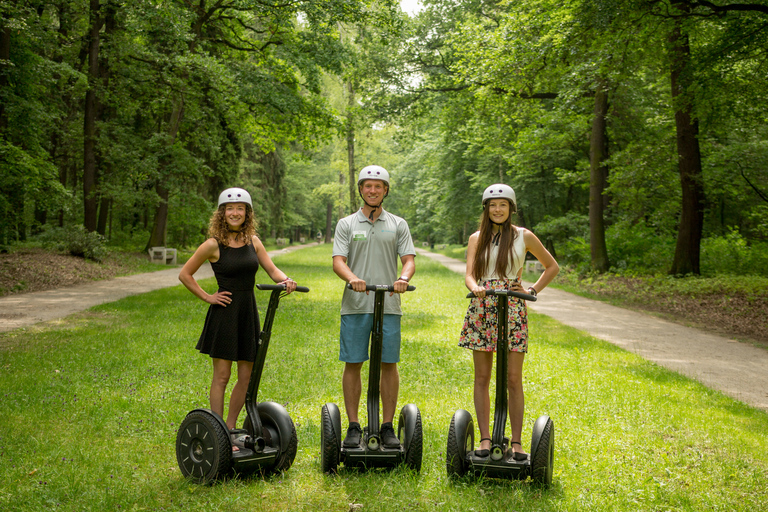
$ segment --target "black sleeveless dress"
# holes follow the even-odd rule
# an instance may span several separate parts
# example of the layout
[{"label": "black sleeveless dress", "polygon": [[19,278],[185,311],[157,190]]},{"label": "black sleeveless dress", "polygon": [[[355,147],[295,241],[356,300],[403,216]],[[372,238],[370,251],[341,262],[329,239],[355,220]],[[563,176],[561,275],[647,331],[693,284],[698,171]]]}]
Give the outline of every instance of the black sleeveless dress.
[{"label": "black sleeveless dress", "polygon": [[232,361],[243,360],[253,362],[255,359],[260,326],[256,302],[254,294],[255,275],[259,267],[259,261],[254,246],[250,244],[239,248],[226,247],[219,243],[220,258],[211,265],[218,284],[218,291],[230,291],[232,302],[225,307],[220,305],[210,305],[207,313],[203,330],[196,347],[202,353],[213,357]]}]

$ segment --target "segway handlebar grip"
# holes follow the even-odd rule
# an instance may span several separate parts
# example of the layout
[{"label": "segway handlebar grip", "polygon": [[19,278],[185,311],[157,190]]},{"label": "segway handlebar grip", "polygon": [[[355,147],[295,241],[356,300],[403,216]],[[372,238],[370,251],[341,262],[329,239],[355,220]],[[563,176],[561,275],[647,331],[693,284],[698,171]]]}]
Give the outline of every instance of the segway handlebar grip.
[{"label": "segway handlebar grip", "polygon": [[[484,293],[488,296],[497,295],[503,295],[516,297],[528,301],[536,301],[537,297],[526,293],[509,290],[498,290],[486,289]],[[471,292],[467,294],[466,298],[472,298],[476,297],[474,293]]]},{"label": "segway handlebar grip", "polygon": [[[366,284],[366,291],[376,291],[380,289],[383,289],[390,292],[394,291],[394,285],[374,285]],[[416,289],[414,285],[409,285],[406,290],[409,291],[413,291]],[[353,290],[352,285],[347,282],[346,287],[348,289]]]},{"label": "segway handlebar grip", "polygon": [[[286,284],[255,284],[256,288],[263,291],[278,290],[286,290]],[[309,292],[309,288],[302,286],[297,286],[295,290],[296,292],[300,292],[305,293]]]}]

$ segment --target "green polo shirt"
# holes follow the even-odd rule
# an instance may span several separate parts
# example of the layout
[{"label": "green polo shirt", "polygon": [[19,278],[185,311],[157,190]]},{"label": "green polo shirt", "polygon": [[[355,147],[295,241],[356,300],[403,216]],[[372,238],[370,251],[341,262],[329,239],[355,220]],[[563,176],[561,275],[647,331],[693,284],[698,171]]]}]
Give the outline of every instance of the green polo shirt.
[{"label": "green polo shirt", "polygon": [[[374,224],[362,213],[362,209],[355,213],[338,221],[334,237],[333,256],[344,256],[351,271],[359,278],[371,285],[392,284],[398,277],[398,257],[416,254],[407,221],[383,210]],[[345,285],[342,301],[341,315],[354,314],[373,313],[374,294],[360,293],[347,289]],[[387,293],[384,303],[384,314],[402,315],[400,304],[400,293],[390,297]]]}]

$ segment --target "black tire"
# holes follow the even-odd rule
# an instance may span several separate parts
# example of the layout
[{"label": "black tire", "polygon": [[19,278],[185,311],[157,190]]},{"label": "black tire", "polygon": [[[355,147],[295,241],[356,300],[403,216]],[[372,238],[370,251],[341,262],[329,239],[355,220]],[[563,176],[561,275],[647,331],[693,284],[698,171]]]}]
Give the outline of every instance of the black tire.
[{"label": "black tire", "polygon": [[405,450],[405,456],[404,461],[407,466],[419,473],[422,465],[423,445],[423,433],[420,412],[417,406],[413,404],[408,404],[401,409],[398,422],[398,437]]},{"label": "black tire", "polygon": [[331,474],[337,472],[340,457],[341,435],[340,427],[341,423],[339,408],[334,404],[324,404],[321,410],[321,455],[320,460],[322,472]]},{"label": "black tire", "polygon": [[531,455],[532,467],[532,480],[536,483],[545,486],[551,485],[553,476],[555,437],[555,430],[553,421],[547,418],[539,435],[538,431],[534,434],[538,437],[538,442],[535,447],[535,453],[533,446]]},{"label": "black tire", "polygon": [[186,477],[198,483],[208,483],[226,475],[232,470],[232,450],[228,434],[217,419],[211,413],[197,410],[189,413],[183,421],[177,433],[176,444],[177,461],[182,474]]},{"label": "black tire", "polygon": [[446,458],[446,465],[447,475],[451,478],[459,478],[465,475],[467,471],[466,457],[468,452],[473,450],[474,446],[474,426],[472,416],[465,410],[459,410],[453,415],[450,426],[447,443]]},{"label": "black tire", "polygon": [[[294,423],[285,409],[281,406],[272,402],[260,402],[257,406],[262,424],[262,434],[267,446],[280,450],[273,466],[268,468],[263,468],[264,473],[286,471],[291,467],[297,453],[298,441]],[[253,431],[250,420],[250,416],[246,416],[243,428],[251,432]],[[287,439],[287,443],[283,442]]]}]

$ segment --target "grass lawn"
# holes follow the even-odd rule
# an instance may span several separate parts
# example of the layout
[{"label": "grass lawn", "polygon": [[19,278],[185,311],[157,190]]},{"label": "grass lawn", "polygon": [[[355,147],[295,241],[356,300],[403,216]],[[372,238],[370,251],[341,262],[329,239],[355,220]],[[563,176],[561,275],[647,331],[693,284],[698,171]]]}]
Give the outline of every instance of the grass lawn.
[{"label": "grass lawn", "polygon": [[[556,427],[554,482],[548,490],[527,482],[466,478],[454,482],[445,477],[446,440],[452,413],[461,407],[473,412],[470,353],[455,346],[467,304],[462,277],[423,258],[417,258],[416,291],[404,297],[403,340],[399,407],[412,401],[421,409],[424,431],[424,456],[421,474],[406,470],[360,472],[343,470],[334,477],[319,472],[321,405],[331,401],[343,408],[340,380],[343,365],[338,360],[338,315],[342,284],[331,270],[331,246],[323,245],[276,257],[277,265],[312,292],[284,297],[278,311],[259,398],[284,404],[297,427],[299,446],[295,463],[288,472],[265,479],[257,475],[201,486],[183,480],[175,459],[175,435],[180,422],[191,408],[208,407],[210,360],[194,350],[208,306],[180,286],[128,298],[70,317],[60,326],[0,333],[0,510],[316,510],[329,511],[456,510],[577,511],[590,510],[768,510],[768,415],[611,345],[532,313],[530,350],[525,365],[526,407],[524,445],[529,444],[532,424],[541,413],[551,415]],[[256,291],[263,314],[270,293]],[[213,290],[213,279],[202,284]],[[256,282],[268,279],[262,271]]]}]

